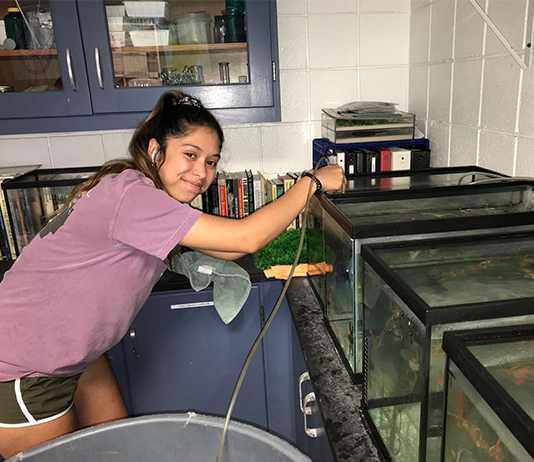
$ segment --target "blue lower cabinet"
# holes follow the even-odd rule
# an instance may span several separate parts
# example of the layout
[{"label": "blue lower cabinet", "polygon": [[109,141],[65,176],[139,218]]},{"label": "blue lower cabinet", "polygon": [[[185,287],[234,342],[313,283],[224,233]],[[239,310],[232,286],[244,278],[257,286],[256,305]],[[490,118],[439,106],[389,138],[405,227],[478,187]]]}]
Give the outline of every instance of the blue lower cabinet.
[{"label": "blue lower cabinet", "polygon": [[[163,412],[180,412],[189,411],[224,416],[242,366],[250,348],[261,329],[259,291],[257,285],[253,285],[248,300],[234,320],[228,326],[222,322],[213,305],[213,294],[211,288],[197,293],[191,290],[165,292],[152,294],[133,322],[129,333],[124,339],[128,381],[130,413],[134,415]],[[262,346],[253,358],[239,394],[232,417],[267,429],[267,417]]]},{"label": "blue lower cabinet", "polygon": [[[286,298],[284,298],[264,338],[265,365],[267,404],[270,431],[281,436],[292,443],[315,462],[334,462],[334,456],[324,426],[309,377],[304,355]],[[283,287],[280,281],[261,284],[265,308],[265,317],[269,316],[277,301]]]},{"label": "blue lower cabinet", "polygon": [[[279,281],[253,283],[248,300],[234,320],[226,326],[220,319],[213,305],[213,294],[211,288],[198,292],[187,290],[153,293],[134,320],[129,333],[110,352],[112,363],[131,415],[186,411],[225,416],[237,380],[246,358],[264,323],[272,311],[283,287]],[[286,299],[284,298],[279,309],[255,354],[247,371],[231,418],[250,423],[279,436],[293,444],[315,462],[333,462],[334,458],[313,393],[312,383],[306,378],[307,370],[303,353]]]}]

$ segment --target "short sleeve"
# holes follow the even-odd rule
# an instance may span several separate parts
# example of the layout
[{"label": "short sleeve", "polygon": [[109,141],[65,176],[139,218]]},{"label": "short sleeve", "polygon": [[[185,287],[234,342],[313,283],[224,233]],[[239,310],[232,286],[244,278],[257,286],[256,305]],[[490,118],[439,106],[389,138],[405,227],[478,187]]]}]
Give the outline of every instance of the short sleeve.
[{"label": "short sleeve", "polygon": [[130,246],[164,260],[171,251],[187,233],[202,213],[187,204],[183,204],[171,197],[164,191],[156,188],[151,184],[139,181],[128,187],[124,192],[118,204],[114,219],[111,225],[110,231],[112,240],[118,243]]}]

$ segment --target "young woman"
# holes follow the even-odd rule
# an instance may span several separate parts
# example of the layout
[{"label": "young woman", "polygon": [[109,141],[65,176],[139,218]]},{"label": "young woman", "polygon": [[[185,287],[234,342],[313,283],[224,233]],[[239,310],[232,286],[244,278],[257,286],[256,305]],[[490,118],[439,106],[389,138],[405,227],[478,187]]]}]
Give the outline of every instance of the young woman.
[{"label": "young woman", "polygon": [[[168,92],[161,97],[154,109],[134,133],[130,146],[131,160],[109,162],[84,184],[66,207],[50,221],[23,251],[0,285],[0,318],[2,322],[0,341],[0,452],[6,459],[23,450],[80,428],[127,417],[127,411],[112,370],[103,354],[124,336],[131,322],[148,297],[152,288],[167,267],[167,255],[180,244],[218,258],[232,260],[256,251],[277,237],[303,209],[312,178],[305,176],[280,198],[240,221],[208,215],[192,208],[187,204],[209,187],[215,175],[223,142],[223,133],[215,118],[198,100],[178,92]],[[329,166],[318,170],[312,192],[321,184],[324,191],[343,191],[346,181],[341,167]]]}]

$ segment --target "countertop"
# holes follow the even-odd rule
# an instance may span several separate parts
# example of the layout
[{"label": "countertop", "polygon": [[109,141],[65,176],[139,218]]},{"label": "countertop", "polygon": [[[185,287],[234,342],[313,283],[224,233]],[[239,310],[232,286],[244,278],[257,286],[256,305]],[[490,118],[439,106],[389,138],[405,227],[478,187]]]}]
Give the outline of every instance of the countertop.
[{"label": "countertop", "polygon": [[[325,326],[321,308],[306,277],[292,278],[286,295],[299,337],[315,392],[322,414],[326,430],[337,458],[337,462],[380,462],[377,452],[363,424],[360,416],[361,386],[353,383]],[[173,290],[190,289],[189,281],[185,276],[166,271],[154,288],[154,292]],[[254,267],[252,257],[248,256],[236,261],[249,272],[252,282],[263,282],[267,280],[261,271]],[[11,267],[12,262],[0,261],[0,281],[5,272]]]}]

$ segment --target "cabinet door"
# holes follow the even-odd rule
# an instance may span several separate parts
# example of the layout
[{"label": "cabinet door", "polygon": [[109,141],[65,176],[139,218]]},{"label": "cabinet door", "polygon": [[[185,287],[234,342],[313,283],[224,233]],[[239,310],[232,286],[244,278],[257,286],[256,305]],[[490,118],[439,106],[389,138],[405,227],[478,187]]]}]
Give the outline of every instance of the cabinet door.
[{"label": "cabinet door", "polygon": [[[269,421],[269,431],[283,437],[292,443],[315,462],[334,462],[334,457],[332,451],[316,401],[312,397],[313,387],[309,378],[304,379],[303,375],[308,372],[303,352],[286,298],[284,298],[264,338],[267,401]],[[262,283],[262,297],[266,316],[270,315],[284,286],[278,281]],[[308,408],[309,414],[304,415],[303,408]],[[303,402],[306,398],[310,401],[304,406]]]},{"label": "cabinet door", "polygon": [[[126,14],[117,22],[108,7],[117,3],[112,1],[78,0],[78,5],[94,113],[149,112],[164,90],[179,89],[198,97],[226,124],[245,112],[276,107],[278,99],[278,85],[273,76],[273,67],[277,61],[276,38],[275,0],[244,0],[245,13],[240,13],[242,34],[233,37],[231,43],[214,43],[213,19],[225,9],[226,0],[214,0],[191,2],[180,0],[167,0],[168,7],[159,12],[148,13],[132,9],[137,5],[126,2]],[[229,65],[229,83],[221,81],[219,62]],[[187,16],[200,10],[204,11],[208,19],[202,23]],[[110,28],[123,29],[114,32]]]},{"label": "cabinet door", "polygon": [[[26,32],[23,39],[25,49],[0,49],[0,85],[11,91],[0,93],[0,119],[16,119],[2,122],[4,132],[6,123],[16,126],[20,118],[33,117],[50,117],[92,114],[81,36],[79,29],[76,3],[71,1],[43,0],[39,2],[20,1],[21,12],[26,25]],[[0,12],[4,12],[15,3],[11,1],[0,0]]]},{"label": "cabinet door", "polygon": [[[248,299],[240,312],[229,325],[224,325],[213,306],[213,294],[211,288],[197,293],[191,290],[156,293],[152,294],[132,324],[131,339],[127,334],[125,341],[132,414],[137,415],[150,413],[188,411],[225,416],[236,381],[249,350],[260,330],[259,295],[258,287],[253,285]],[[262,352],[260,346],[249,367],[236,402],[232,417],[266,428],[267,424]]]},{"label": "cabinet door", "polygon": [[324,428],[324,424],[314,394],[313,385],[310,379],[303,352],[297,333],[293,326],[292,337],[293,355],[295,390],[295,397],[297,404],[295,410],[296,416],[296,440],[295,445],[315,462],[334,462],[335,460],[331,446]]}]

